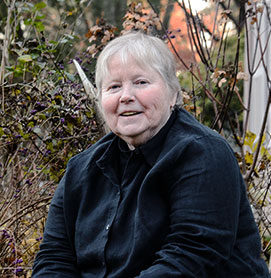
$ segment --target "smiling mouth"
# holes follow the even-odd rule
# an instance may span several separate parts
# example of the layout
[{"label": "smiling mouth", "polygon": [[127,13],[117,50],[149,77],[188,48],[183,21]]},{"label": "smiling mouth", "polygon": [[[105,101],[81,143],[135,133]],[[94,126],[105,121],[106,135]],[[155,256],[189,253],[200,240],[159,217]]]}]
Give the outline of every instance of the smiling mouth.
[{"label": "smiling mouth", "polygon": [[137,115],[142,113],[140,112],[125,112],[121,114],[121,116],[128,117],[128,116],[132,116]]}]

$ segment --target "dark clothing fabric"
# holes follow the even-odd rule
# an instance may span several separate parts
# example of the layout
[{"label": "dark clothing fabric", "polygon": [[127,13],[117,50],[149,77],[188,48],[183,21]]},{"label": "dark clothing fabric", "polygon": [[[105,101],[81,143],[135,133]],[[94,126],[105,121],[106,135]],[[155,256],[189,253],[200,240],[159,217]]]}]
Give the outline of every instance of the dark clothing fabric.
[{"label": "dark clothing fabric", "polygon": [[199,123],[186,111],[179,109],[171,117],[167,124],[148,142],[133,151],[128,150],[120,139],[111,132],[90,148],[70,160],[66,172],[57,189],[50,207],[41,249],[36,258],[33,269],[33,278],[98,278],[103,277],[114,278],[269,278],[266,264],[260,257],[261,246],[257,228],[246,195],[246,189],[233,153],[229,146],[221,136]]}]

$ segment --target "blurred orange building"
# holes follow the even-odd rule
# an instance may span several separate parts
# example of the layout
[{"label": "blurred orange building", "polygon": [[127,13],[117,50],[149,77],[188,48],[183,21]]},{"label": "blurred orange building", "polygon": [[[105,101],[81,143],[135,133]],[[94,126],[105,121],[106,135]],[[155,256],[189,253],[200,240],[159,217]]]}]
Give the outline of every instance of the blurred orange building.
[{"label": "blurred orange building", "polygon": [[[198,63],[200,61],[200,57],[197,53],[195,45],[188,29],[189,27],[187,23],[186,15],[181,7],[175,1],[173,10],[170,19],[169,24],[168,33],[176,50],[188,67],[192,64]],[[207,29],[211,32],[214,27],[215,10],[213,8],[210,12],[208,9],[208,13],[199,12],[199,17],[201,21]],[[185,69],[185,68],[180,62],[180,69]],[[206,31],[206,38],[209,39],[210,35],[209,36]]]}]

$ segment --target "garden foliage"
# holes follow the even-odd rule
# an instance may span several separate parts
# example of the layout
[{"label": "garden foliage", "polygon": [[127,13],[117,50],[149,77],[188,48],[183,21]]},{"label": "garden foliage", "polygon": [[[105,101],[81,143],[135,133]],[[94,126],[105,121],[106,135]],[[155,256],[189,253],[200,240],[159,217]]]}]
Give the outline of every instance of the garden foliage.
[{"label": "garden foliage", "polygon": [[[30,277],[32,263],[41,241],[49,204],[55,189],[65,170],[68,160],[73,156],[95,143],[104,133],[103,122],[98,118],[94,100],[87,95],[85,90],[72,62],[74,58],[81,66],[94,86],[94,66],[98,55],[108,41],[131,29],[154,33],[164,39],[175,53],[180,64],[180,79],[184,95],[184,108],[191,112],[202,122],[215,129],[228,139],[235,148],[240,167],[248,185],[248,192],[254,207],[264,244],[264,255],[268,261],[270,254],[270,223],[268,217],[270,190],[270,154],[263,144],[257,144],[253,133],[242,133],[242,126],[244,106],[242,99],[242,83],[245,76],[240,58],[244,36],[241,29],[236,31],[237,40],[230,36],[224,27],[228,23],[231,12],[230,3],[227,11],[219,9],[219,1],[212,1],[217,12],[215,19],[213,35],[217,40],[209,45],[199,15],[193,16],[182,0],[178,2],[183,11],[188,32],[186,37],[182,37],[184,30],[165,30],[151,2],[144,9],[141,3],[131,3],[123,20],[123,29],[119,29],[100,18],[88,28],[83,19],[89,12],[89,6],[82,1],[75,1],[73,5],[68,1],[57,1],[57,5],[48,1],[5,0],[1,5],[0,37],[1,41],[0,102],[0,277]],[[196,63],[187,64],[176,48],[177,35],[191,43],[191,52]],[[263,136],[259,142],[264,142]]]}]

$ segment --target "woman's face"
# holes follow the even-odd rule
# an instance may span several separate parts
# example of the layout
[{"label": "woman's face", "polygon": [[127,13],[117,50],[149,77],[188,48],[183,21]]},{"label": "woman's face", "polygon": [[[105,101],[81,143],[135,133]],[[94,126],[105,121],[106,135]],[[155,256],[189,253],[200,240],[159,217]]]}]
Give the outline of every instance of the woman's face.
[{"label": "woman's face", "polygon": [[153,137],[161,129],[168,119],[170,115],[171,108],[174,104],[176,98],[168,91],[167,87],[162,78],[155,70],[141,68],[132,57],[129,58],[127,64],[123,64],[118,55],[114,55],[109,61],[109,72],[103,81],[102,85],[101,100],[101,104],[106,123],[113,132],[127,142],[130,148],[143,144]]}]

